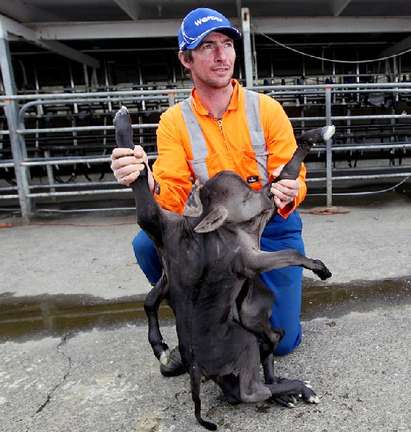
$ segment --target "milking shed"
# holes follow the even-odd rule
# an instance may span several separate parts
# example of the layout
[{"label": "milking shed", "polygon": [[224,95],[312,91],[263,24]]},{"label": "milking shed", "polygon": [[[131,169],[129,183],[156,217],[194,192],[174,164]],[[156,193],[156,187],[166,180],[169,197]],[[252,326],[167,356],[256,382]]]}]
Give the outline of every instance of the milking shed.
[{"label": "milking shed", "polygon": [[102,198],[111,200],[105,207],[119,208],[130,192],[116,184],[109,168],[109,155],[114,144],[113,115],[121,104],[127,105],[132,116],[135,142],[143,145],[153,160],[156,156],[155,131],[161,111],[187,96],[191,83],[178,62],[176,33],[182,17],[192,8],[206,6],[217,9],[230,18],[242,31],[243,39],[237,47],[236,77],[246,86],[271,95],[281,102],[292,122],[297,134],[306,129],[325,124],[336,124],[337,132],[333,139],[312,151],[307,162],[309,188],[324,195],[324,203],[330,207],[335,192],[354,193],[359,190],[372,192],[388,182],[391,187],[408,181],[411,171],[411,6],[410,0],[226,0],[202,2],[179,0],[62,0],[58,2],[47,0],[0,0],[0,49],[2,81],[0,91],[0,208],[14,208],[20,211],[24,219],[44,210],[102,209]]}]

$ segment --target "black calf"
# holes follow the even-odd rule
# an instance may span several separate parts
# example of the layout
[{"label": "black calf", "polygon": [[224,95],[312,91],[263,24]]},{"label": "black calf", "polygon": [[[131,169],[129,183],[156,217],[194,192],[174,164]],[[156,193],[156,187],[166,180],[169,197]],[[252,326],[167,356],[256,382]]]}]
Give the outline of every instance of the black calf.
[{"label": "black calf", "polygon": [[[148,317],[149,341],[156,357],[162,362],[167,362],[168,348],[161,335],[158,319],[158,308],[162,299],[167,298],[175,314],[180,353],[190,375],[192,396],[195,408],[195,415],[200,424],[210,430],[216,430],[216,424],[201,419],[200,378],[204,375],[216,382],[229,402],[255,402],[272,398],[288,406],[294,398],[312,403],[317,401],[315,394],[303,381],[282,379],[274,376],[272,354],[282,335],[281,329],[271,329],[270,320],[273,295],[256,276],[262,272],[291,265],[299,265],[311,270],[323,280],[332,275],[321,261],[310,259],[292,250],[277,252],[263,252],[259,250],[260,234],[275,211],[268,184],[261,192],[254,191],[235,173],[225,171],[206,182],[201,188],[194,188],[185,217],[165,211],[158,206],[148,188],[147,173],[145,169],[133,185],[137,207],[137,221],[155,243],[163,264],[163,276],[146,298],[145,309]],[[302,161],[313,141],[321,139],[328,129],[324,128],[307,133],[293,158],[284,168],[280,178],[296,178]],[[130,122],[127,110],[123,107],[115,116],[117,146],[133,148]],[[259,362],[263,363],[265,380],[259,376]]]}]

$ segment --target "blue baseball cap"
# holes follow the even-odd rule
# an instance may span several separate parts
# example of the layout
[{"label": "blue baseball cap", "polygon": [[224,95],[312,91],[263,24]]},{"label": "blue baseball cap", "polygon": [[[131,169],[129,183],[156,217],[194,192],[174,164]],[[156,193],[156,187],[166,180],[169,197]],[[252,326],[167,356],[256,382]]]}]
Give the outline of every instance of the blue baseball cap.
[{"label": "blue baseball cap", "polygon": [[179,50],[182,51],[196,48],[208,34],[214,31],[220,31],[233,39],[237,39],[241,38],[241,32],[235,27],[231,23],[224,15],[215,10],[207,8],[197,8],[185,16],[180,27],[178,34],[178,38]]}]

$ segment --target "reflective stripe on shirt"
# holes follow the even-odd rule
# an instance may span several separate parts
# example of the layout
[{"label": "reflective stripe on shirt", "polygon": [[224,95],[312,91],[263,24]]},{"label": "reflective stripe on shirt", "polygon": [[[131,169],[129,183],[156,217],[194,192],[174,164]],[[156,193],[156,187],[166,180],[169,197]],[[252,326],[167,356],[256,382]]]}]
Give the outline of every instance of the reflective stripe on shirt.
[{"label": "reflective stripe on shirt", "polygon": [[201,183],[205,183],[209,179],[206,159],[208,152],[205,139],[203,133],[192,109],[191,97],[184,100],[181,105],[181,108],[185,123],[188,130],[193,156],[193,160],[197,162],[191,166],[196,177],[200,180]]},{"label": "reflective stripe on shirt", "polygon": [[267,155],[264,132],[261,126],[259,104],[259,97],[258,93],[246,89],[245,91],[246,99],[245,106],[248,123],[248,127],[252,146],[255,153],[260,179],[260,184],[264,186],[268,182],[267,163]]},{"label": "reflective stripe on shirt", "polygon": [[[248,122],[248,127],[252,146],[256,156],[256,160],[258,168],[261,185],[265,185],[268,181],[267,164],[267,155],[264,132],[261,126],[259,104],[259,97],[258,93],[249,90],[245,90],[246,98],[245,108]],[[203,133],[196,117],[193,111],[191,97],[184,100],[181,104],[181,108],[184,119],[189,135],[193,156],[194,163],[191,164],[193,170],[196,177],[203,183],[209,178],[206,160],[208,152],[205,139]]]}]

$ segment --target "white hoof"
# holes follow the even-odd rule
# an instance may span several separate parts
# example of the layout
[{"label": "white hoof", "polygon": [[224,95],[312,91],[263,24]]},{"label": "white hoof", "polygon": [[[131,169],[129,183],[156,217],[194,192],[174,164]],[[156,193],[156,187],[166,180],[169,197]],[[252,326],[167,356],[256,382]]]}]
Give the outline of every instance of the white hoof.
[{"label": "white hoof", "polygon": [[327,126],[323,128],[323,139],[325,140],[329,140],[335,133],[335,126],[331,125],[332,126]]},{"label": "white hoof", "polygon": [[318,396],[311,396],[308,398],[308,402],[311,403],[315,404],[319,404],[320,400]]},{"label": "white hoof", "polygon": [[161,353],[160,358],[159,360],[162,365],[166,366],[168,364],[169,360],[170,352],[169,350],[166,350]]}]

